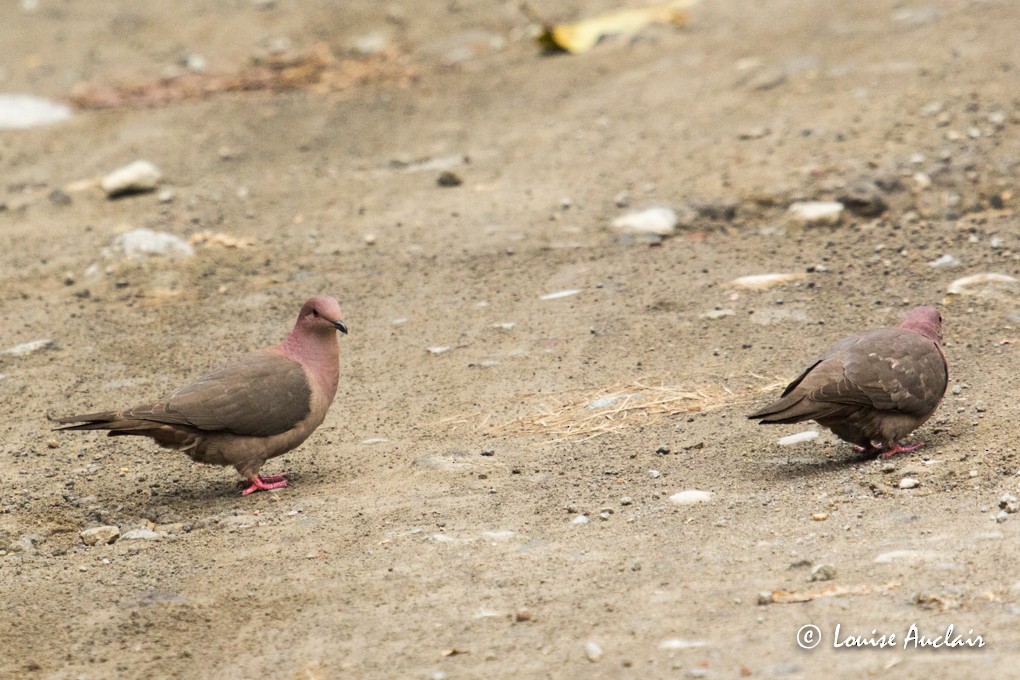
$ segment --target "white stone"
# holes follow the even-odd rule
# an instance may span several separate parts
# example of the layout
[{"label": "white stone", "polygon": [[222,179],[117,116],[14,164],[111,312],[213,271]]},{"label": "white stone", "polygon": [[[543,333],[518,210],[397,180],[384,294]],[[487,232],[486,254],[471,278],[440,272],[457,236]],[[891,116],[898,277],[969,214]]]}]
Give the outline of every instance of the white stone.
[{"label": "white stone", "polygon": [[588,641],[585,645],[585,653],[589,661],[593,662],[597,662],[601,660],[604,654],[604,653],[600,645],[593,641]]},{"label": "white stone", "polygon": [[111,525],[106,525],[83,530],[80,534],[82,541],[85,545],[91,546],[99,544],[109,544],[115,542],[120,536],[120,532],[118,527]]},{"label": "white stone", "polygon": [[669,501],[675,504],[683,506],[711,502],[714,493],[701,490],[691,489],[679,492],[670,496]]},{"label": "white stone", "polygon": [[910,477],[904,477],[899,481],[898,486],[901,489],[910,489],[915,488],[920,485],[917,479]]},{"label": "white stone", "polygon": [[152,163],[146,160],[136,160],[110,173],[101,179],[100,185],[103,190],[110,198],[127,193],[150,191],[156,189],[162,178],[160,170]]},{"label": "white stone", "polygon": [[773,273],[769,274],[749,275],[740,277],[729,282],[730,287],[753,290],[763,290],[768,288],[804,278],[807,275],[803,273]]},{"label": "white stone", "polygon": [[580,293],[580,289],[566,289],[545,294],[539,297],[539,299],[544,301],[564,298],[574,296]]},{"label": "white stone", "polygon": [[658,645],[658,649],[672,651],[703,647],[707,646],[707,642],[702,640],[690,640],[678,638],[671,639],[664,640]]},{"label": "white stone", "polygon": [[589,520],[588,516],[582,514],[575,517],[571,522],[571,524],[576,525],[584,525],[588,524],[590,520]]},{"label": "white stone", "polygon": [[54,340],[50,339],[41,339],[34,341],[20,344],[12,347],[2,352],[3,355],[10,356],[24,356],[38,351],[44,349],[54,346]]},{"label": "white stone", "polygon": [[665,237],[674,234],[678,220],[677,214],[673,209],[668,207],[658,206],[639,211],[629,212],[615,219],[612,224],[613,228],[620,232],[639,235],[648,235]]},{"label": "white stone", "polygon": [[949,253],[945,253],[938,258],[930,262],[929,261],[929,266],[936,268],[943,267],[952,267],[959,266],[961,262],[957,257]]},{"label": "white stone", "polygon": [[71,118],[72,110],[67,106],[45,99],[31,95],[23,94],[0,94],[0,130],[24,129],[61,122]]},{"label": "white stone", "polygon": [[838,224],[844,210],[843,204],[835,201],[811,201],[809,202],[797,202],[789,205],[788,212],[794,220],[804,225],[831,225]]},{"label": "white stone", "polygon": [[819,432],[815,430],[806,431],[783,437],[776,442],[781,446],[788,446],[813,440],[819,436]]},{"label": "white stone", "polygon": [[139,228],[121,234],[114,239],[104,253],[109,257],[117,253],[121,253],[130,259],[139,260],[152,256],[173,256],[189,257],[194,255],[194,247],[183,239],[175,235],[164,232],[158,232],[145,228]]}]

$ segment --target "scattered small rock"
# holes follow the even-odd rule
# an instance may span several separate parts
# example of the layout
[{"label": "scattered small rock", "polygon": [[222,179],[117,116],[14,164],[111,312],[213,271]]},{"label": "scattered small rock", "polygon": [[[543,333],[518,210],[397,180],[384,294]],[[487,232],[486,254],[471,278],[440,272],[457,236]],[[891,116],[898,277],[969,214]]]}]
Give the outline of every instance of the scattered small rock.
[{"label": "scattered small rock", "polygon": [[628,506],[633,504],[633,499],[629,496],[625,496],[620,499],[620,504],[623,506]]},{"label": "scattered small rock", "polygon": [[442,354],[450,351],[452,347],[446,346],[433,346],[426,348],[426,351],[434,355]]},{"label": "scattered small rock", "polygon": [[80,534],[83,543],[88,546],[93,546],[99,544],[110,544],[116,541],[120,536],[120,531],[118,527],[111,525],[106,525],[83,530]]},{"label": "scattered small rock", "polygon": [[815,430],[806,431],[790,435],[780,438],[777,442],[778,445],[783,446],[788,446],[814,440],[819,436],[819,432]]},{"label": "scattered small rock", "polygon": [[810,582],[833,580],[837,576],[836,568],[830,564],[819,564],[813,568],[807,579]]},{"label": "scattered small rock", "polygon": [[72,197],[60,188],[55,188],[48,194],[48,198],[51,203],[58,206],[69,206],[72,202]]},{"label": "scattered small rock", "polygon": [[2,352],[3,355],[8,356],[20,357],[34,353],[41,350],[50,348],[54,346],[55,341],[47,338],[20,344],[7,349]]},{"label": "scattered small rock", "polygon": [[1004,494],[999,501],[999,508],[1010,514],[1018,512],[1020,509],[1020,501],[1018,501],[1017,497],[1011,494]]},{"label": "scattered small rock", "polygon": [[960,259],[949,253],[945,253],[936,259],[928,263],[932,268],[951,267],[955,267],[960,265],[961,263]]},{"label": "scattered small rock", "polygon": [[729,282],[729,286],[735,288],[753,290],[764,290],[774,286],[802,279],[806,277],[806,273],[773,273],[769,274],[764,274],[743,276]]},{"label": "scattered small rock", "polygon": [[450,170],[442,171],[436,181],[438,186],[443,187],[456,187],[463,184],[462,178],[457,174]]},{"label": "scattered small rock", "polygon": [[920,483],[916,478],[908,477],[904,477],[899,481],[898,486],[901,489],[912,489],[917,487]]},{"label": "scattered small rock", "polygon": [[190,257],[194,255],[194,247],[182,238],[166,232],[158,232],[145,228],[138,228],[119,235],[115,238],[104,252],[107,257],[111,257],[115,254],[122,254],[130,259],[140,260],[150,257]]},{"label": "scattered small rock", "polygon": [[572,525],[584,525],[588,524],[590,520],[587,515],[582,514],[576,516],[571,522]]},{"label": "scattered small rock", "polygon": [[51,124],[70,119],[72,115],[72,109],[62,104],[31,95],[23,94],[0,94],[0,130],[24,129]]},{"label": "scattered small rock", "polygon": [[486,457],[490,457],[494,456],[495,453],[493,448],[492,448],[486,447],[488,448],[484,448],[481,452],[481,455]]},{"label": "scattered small rock", "polygon": [[670,207],[658,206],[639,211],[630,212],[615,219],[612,224],[613,228],[620,232],[635,235],[643,236],[668,237],[675,233],[678,220],[677,213]]},{"label": "scattered small rock", "polygon": [[710,502],[714,496],[711,492],[693,489],[682,491],[672,495],[669,499],[673,504],[684,506]]},{"label": "scattered small rock", "polygon": [[852,185],[848,190],[838,197],[839,202],[845,206],[847,210],[856,215],[869,218],[878,217],[888,209],[888,205],[885,200],[879,187],[874,182],[863,180]]},{"label": "scattered small rock", "polygon": [[101,179],[100,186],[110,199],[125,195],[146,192],[155,190],[163,177],[160,171],[152,162],[145,160],[137,160],[110,173]]},{"label": "scattered small rock", "polygon": [[566,289],[545,294],[540,296],[538,300],[546,301],[560,299],[577,295],[582,291],[579,289]]},{"label": "scattered small rock", "polygon": [[516,622],[524,622],[531,621],[532,617],[531,612],[526,608],[522,607],[517,609],[514,618]]},{"label": "scattered small rock", "polygon": [[834,225],[840,222],[844,208],[842,203],[834,201],[811,201],[809,202],[797,202],[789,206],[788,213],[793,220],[805,226]]},{"label": "scattered small rock", "polygon": [[716,320],[735,315],[735,311],[731,309],[713,309],[715,310],[710,310],[700,315],[703,318],[711,320]]},{"label": "scattered small rock", "polygon": [[593,641],[588,641],[585,645],[585,653],[588,660],[594,663],[600,661],[603,657],[604,653],[600,645]]}]

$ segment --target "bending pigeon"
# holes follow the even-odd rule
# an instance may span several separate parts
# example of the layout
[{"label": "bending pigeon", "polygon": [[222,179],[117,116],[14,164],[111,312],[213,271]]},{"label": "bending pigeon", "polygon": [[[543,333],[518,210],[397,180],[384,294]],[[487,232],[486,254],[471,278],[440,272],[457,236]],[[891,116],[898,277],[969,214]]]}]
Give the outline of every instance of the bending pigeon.
[{"label": "bending pigeon", "polygon": [[173,392],[167,400],[126,409],[61,418],[55,422],[72,425],[61,430],[109,430],[109,436],[138,435],[151,437],[159,446],[180,450],[197,462],[219,465],[233,465],[250,484],[241,494],[287,486],[285,476],[261,477],[258,471],[267,460],[296,448],[321,424],[334,397],[339,380],[339,349],[335,331],[347,333],[338,302],[331,297],[315,296],[303,304],[293,329],[281,343],[245,356]]},{"label": "bending pigeon", "polygon": [[902,447],[898,441],[922,425],[933,413],[944,395],[948,380],[947,362],[941,346],[941,315],[932,306],[921,306],[910,311],[899,327],[890,327],[853,334],[839,341],[787,386],[779,400],[748,416],[763,424],[790,423],[812,420],[829,429],[840,438],[870,452],[881,452],[881,458],[918,449],[923,443]]}]

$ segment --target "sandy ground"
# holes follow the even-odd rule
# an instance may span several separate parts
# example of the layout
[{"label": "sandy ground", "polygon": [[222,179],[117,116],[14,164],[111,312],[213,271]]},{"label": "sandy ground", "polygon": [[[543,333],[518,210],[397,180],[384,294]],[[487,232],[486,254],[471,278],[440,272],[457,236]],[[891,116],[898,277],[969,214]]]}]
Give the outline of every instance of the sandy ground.
[{"label": "sandy ground", "polygon": [[[685,28],[658,26],[578,56],[542,56],[514,3],[296,2],[42,2],[0,6],[0,90],[67,99],[80,84],[155,83],[195,52],[211,74],[238,73],[276,48],[300,52],[322,42],[343,62],[384,65],[328,87],[242,92],[80,113],[63,125],[0,134],[0,350],[49,337],[53,346],[22,356],[0,355],[0,676],[7,678],[284,678],[1010,677],[1020,661],[1020,585],[1015,560],[1020,520],[998,509],[1003,494],[1018,494],[1018,288],[983,284],[947,298],[950,282],[973,273],[1020,275],[1018,218],[1020,8],[1011,0],[703,2]],[[233,355],[279,340],[305,298],[320,291],[341,299],[351,334],[342,339],[342,380],[333,410],[309,442],[264,469],[290,473],[288,489],[241,498],[233,470],[201,466],[143,441],[51,431],[45,416],[124,406],[165,394]],[[922,302],[941,305],[952,388],[933,419],[913,436],[927,447],[886,461],[863,459],[830,435],[786,449],[775,442],[807,426],[762,427],[744,418],[831,342],[853,330],[895,323],[904,310]],[[251,241],[247,248],[199,245],[193,258],[132,260],[104,253],[117,234],[139,226],[188,238],[205,230]],[[154,193],[109,200],[86,182],[138,157],[157,163],[174,198],[163,204]],[[613,233],[618,199],[634,208],[671,205],[682,217],[677,234],[656,245]],[[792,201],[834,199],[850,206],[837,226],[797,226],[786,215]],[[152,529],[163,537],[85,547],[79,532],[98,525]],[[932,637],[950,626],[982,649],[921,649],[903,644],[912,626]],[[576,20],[619,5],[554,1],[537,8],[552,20]],[[738,275],[792,273],[799,277],[759,292],[729,286]],[[884,649],[833,648],[836,625],[842,637],[896,635]],[[669,497],[691,488],[714,494],[708,503],[680,507]],[[807,623],[819,626],[821,645],[805,652],[795,637]],[[807,580],[824,563],[835,569],[831,581]],[[464,181],[451,188],[436,183],[445,169]],[[929,266],[947,253],[958,263]]]}]

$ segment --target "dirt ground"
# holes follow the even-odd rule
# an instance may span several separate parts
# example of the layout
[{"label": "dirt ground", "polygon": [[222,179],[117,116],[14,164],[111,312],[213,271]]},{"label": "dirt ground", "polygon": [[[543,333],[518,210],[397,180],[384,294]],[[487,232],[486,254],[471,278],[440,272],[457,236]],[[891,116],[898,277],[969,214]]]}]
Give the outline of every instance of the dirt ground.
[{"label": "dirt ground", "polygon": [[[1019,276],[1020,6],[1010,0],[707,0],[691,10],[688,27],[657,26],[577,55],[542,55],[531,38],[534,27],[513,2],[137,2],[43,0],[0,5],[0,90],[67,100],[129,83],[142,98],[78,113],[66,124],[0,133],[0,350],[46,338],[53,346],[20,356],[0,355],[0,676],[7,678],[322,678],[1011,677],[1020,661],[1019,518],[998,508],[1004,494],[1018,494],[1018,288],[980,283],[948,297],[951,282],[980,272]],[[351,334],[341,339],[342,384],[326,421],[303,446],[263,468],[290,474],[289,488],[242,498],[234,470],[201,466],[143,440],[51,431],[47,417],[129,405],[163,395],[234,355],[280,340],[304,299],[322,292],[340,299]],[[854,330],[895,323],[907,308],[924,302],[941,306],[951,387],[934,418],[911,437],[927,447],[886,461],[863,458],[826,432],[811,443],[781,448],[776,440],[814,425],[762,427],[745,418],[831,342]],[[328,82],[296,69],[295,82],[177,97],[158,88],[187,59],[205,74],[238,74],[276,50],[298,55],[320,43],[329,47]],[[104,251],[118,234],[141,226],[186,238],[208,231],[247,240],[244,248],[199,243],[192,258],[152,257],[138,263]],[[150,193],[109,200],[89,181],[139,157],[157,164],[173,197]],[[681,223],[661,244],[617,234],[610,225],[623,212],[656,205],[673,206]],[[786,211],[795,200],[839,200],[848,206],[838,225],[797,226]],[[150,529],[161,537],[85,547],[79,532],[100,525]],[[578,21],[625,3],[536,2],[549,21]],[[912,625],[928,637],[954,631],[985,646],[936,650],[904,644]],[[761,291],[732,287],[735,277],[772,272],[798,276]],[[838,636],[897,637],[886,649],[834,648]],[[669,499],[684,489],[712,492],[709,502],[682,506]],[[817,624],[822,644],[801,650],[797,632]],[[444,170],[463,183],[440,186]]]}]

